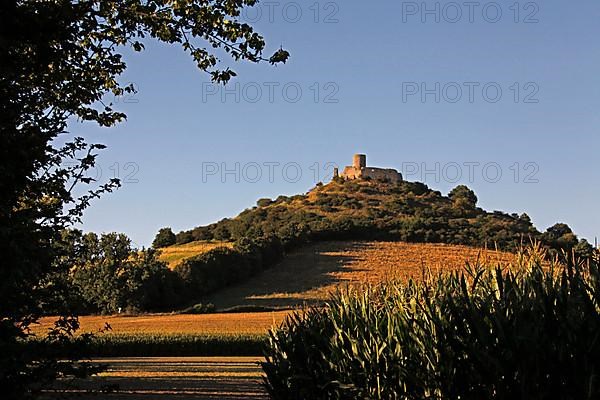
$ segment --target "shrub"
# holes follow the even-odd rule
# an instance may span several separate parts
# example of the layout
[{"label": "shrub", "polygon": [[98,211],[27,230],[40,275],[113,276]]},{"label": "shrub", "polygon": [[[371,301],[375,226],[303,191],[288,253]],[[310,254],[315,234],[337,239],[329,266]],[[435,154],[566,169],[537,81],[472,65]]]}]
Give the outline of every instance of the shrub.
[{"label": "shrub", "polygon": [[342,206],[343,206],[350,209],[361,209],[363,206],[360,201],[355,198],[347,198],[342,202]]},{"label": "shrub", "polygon": [[271,312],[276,311],[282,308],[271,307],[258,305],[247,304],[249,305],[242,305],[234,306],[222,309],[219,310],[219,313],[250,313]]},{"label": "shrub", "polygon": [[267,198],[262,198],[257,201],[257,206],[260,207],[264,207],[268,206],[274,202],[271,199]]},{"label": "shrub", "polygon": [[478,199],[473,190],[464,185],[459,185],[453,189],[449,192],[448,197],[453,203],[455,207],[460,208],[475,208],[477,203]]},{"label": "shrub", "polygon": [[344,290],[333,297],[327,306],[293,314],[278,329],[271,331],[263,368],[266,374],[266,387],[274,399],[351,399],[355,398],[384,399],[391,398],[414,399],[595,399],[600,397],[600,385],[597,374],[600,367],[600,273],[597,253],[595,260],[568,265],[543,263],[543,254],[536,250],[520,256],[514,266],[504,270],[484,265],[468,266],[465,271],[404,284],[391,282],[372,287]]},{"label": "shrub", "polygon": [[156,249],[174,245],[177,241],[176,235],[173,232],[170,227],[166,227],[160,229],[152,243],[152,247]]}]

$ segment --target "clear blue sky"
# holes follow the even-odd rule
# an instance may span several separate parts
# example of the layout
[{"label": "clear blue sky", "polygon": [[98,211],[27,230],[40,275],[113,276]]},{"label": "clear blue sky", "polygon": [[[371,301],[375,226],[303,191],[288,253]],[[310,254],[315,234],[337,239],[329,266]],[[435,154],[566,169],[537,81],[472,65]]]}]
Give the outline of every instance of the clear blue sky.
[{"label": "clear blue sky", "polygon": [[[122,81],[135,83],[140,92],[132,99],[120,99],[118,106],[128,114],[128,121],[108,130],[73,124],[71,132],[108,145],[99,160],[103,178],[116,174],[115,162],[125,186],[93,204],[84,218],[84,230],[126,232],[138,246],[148,246],[159,227],[170,226],[177,231],[227,218],[254,204],[258,198],[305,192],[316,184],[315,163],[323,170],[329,161],[344,167],[356,152],[367,153],[369,165],[399,168],[408,180],[420,180],[445,193],[461,182],[476,190],[480,207],[529,214],[537,227],[543,230],[555,222],[565,222],[589,241],[600,235],[599,188],[600,111],[600,4],[597,0],[520,2],[518,15],[512,1],[482,2],[470,9],[462,3],[438,2],[439,14],[426,12],[436,8],[436,2],[429,1],[425,11],[420,2],[339,0],[317,2],[319,16],[313,1],[261,3],[262,17],[251,11],[246,15],[266,37],[270,53],[281,45],[292,53],[288,64],[279,66],[238,64],[232,66],[238,74],[226,93],[209,85],[209,76],[199,71],[180,48],[149,43],[142,54],[126,54],[128,69]],[[240,170],[221,177],[221,167],[235,171],[237,162]],[[298,165],[303,175],[296,179]],[[458,166],[463,177],[457,179]]]}]

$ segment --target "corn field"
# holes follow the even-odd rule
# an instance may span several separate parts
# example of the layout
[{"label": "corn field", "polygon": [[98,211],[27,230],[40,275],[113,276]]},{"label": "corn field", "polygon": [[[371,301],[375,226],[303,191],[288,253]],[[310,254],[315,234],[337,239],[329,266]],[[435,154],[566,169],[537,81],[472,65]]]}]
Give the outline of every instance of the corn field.
[{"label": "corn field", "polygon": [[502,267],[484,262],[469,265],[462,271],[427,276],[421,281],[390,281],[361,288],[348,288],[335,294],[325,307],[310,309],[290,315],[280,327],[271,331],[263,365],[266,388],[274,399],[480,399],[600,399],[599,371],[600,367],[600,273],[597,254],[590,260],[575,260],[566,264],[548,260],[538,246],[519,253],[511,265]]}]

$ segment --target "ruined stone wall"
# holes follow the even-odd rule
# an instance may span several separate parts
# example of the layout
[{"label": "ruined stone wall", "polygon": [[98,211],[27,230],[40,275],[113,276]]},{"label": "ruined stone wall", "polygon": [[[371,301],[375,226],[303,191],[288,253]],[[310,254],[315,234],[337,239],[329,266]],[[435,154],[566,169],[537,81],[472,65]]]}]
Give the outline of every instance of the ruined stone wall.
[{"label": "ruined stone wall", "polygon": [[343,171],[342,176],[346,179],[358,179],[362,176],[362,171],[352,166],[346,166]]},{"label": "ruined stone wall", "polygon": [[403,179],[400,173],[393,169],[389,169],[373,168],[367,167],[362,170],[361,178],[369,178],[379,180],[388,180],[392,182],[399,182]]},{"label": "ruined stone wall", "polygon": [[[346,166],[340,176],[346,179],[351,180],[364,178],[368,178],[378,180],[382,180],[394,182],[398,182],[402,181],[402,175],[394,169],[388,169],[369,167],[366,166],[366,155],[362,154],[355,154],[353,157],[353,164],[350,166]],[[337,177],[337,171],[333,173]]]},{"label": "ruined stone wall", "polygon": [[341,176],[347,179],[351,180],[355,179],[368,178],[378,180],[388,180],[392,182],[398,182],[402,181],[402,177],[400,173],[393,169],[385,169],[368,167],[366,168],[357,168],[350,166],[346,166]]}]

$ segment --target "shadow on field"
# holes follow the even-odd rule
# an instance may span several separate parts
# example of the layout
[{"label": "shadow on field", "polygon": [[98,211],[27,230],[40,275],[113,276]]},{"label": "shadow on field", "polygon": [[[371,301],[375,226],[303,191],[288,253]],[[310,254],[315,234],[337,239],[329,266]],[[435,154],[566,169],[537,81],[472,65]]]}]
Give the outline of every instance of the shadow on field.
[{"label": "shadow on field", "polygon": [[[261,369],[258,363],[261,358],[249,357],[194,357],[172,358],[119,358],[108,360],[97,360],[110,366],[108,371],[101,376],[77,383],[78,390],[75,398],[86,399],[136,400],[169,399],[196,400],[217,399],[235,400],[242,399],[267,399],[268,397],[262,386]],[[114,391],[86,395],[85,391],[93,390],[97,391],[109,387],[118,388]],[[62,398],[49,394],[48,398]]]},{"label": "shadow on field", "polygon": [[279,308],[288,307],[306,304],[310,305],[322,302],[324,293],[318,289],[341,282],[334,276],[336,272],[341,272],[351,263],[358,260],[355,256],[350,255],[366,248],[369,244],[358,242],[320,242],[303,247],[288,254],[282,262],[254,277],[240,284],[229,287],[216,293],[206,301],[212,303],[219,309],[240,306],[259,306]]}]

